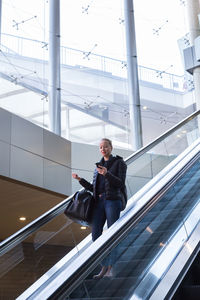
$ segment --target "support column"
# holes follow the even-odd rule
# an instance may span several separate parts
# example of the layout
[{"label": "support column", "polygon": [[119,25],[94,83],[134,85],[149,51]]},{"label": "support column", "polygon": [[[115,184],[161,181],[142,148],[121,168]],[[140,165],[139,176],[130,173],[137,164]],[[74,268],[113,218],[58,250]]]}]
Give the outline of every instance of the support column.
[{"label": "support column", "polygon": [[60,73],[60,0],[50,0],[49,3],[49,110],[50,130],[56,134],[61,136],[61,96]]},{"label": "support column", "polygon": [[70,140],[70,111],[68,106],[66,104],[66,139],[69,140]]},{"label": "support column", "polygon": [[2,28],[2,0],[0,0],[0,44],[1,46],[1,42]]},{"label": "support column", "polygon": [[127,65],[128,87],[129,106],[130,120],[130,141],[134,151],[135,151],[142,147],[142,132],[141,115],[140,98],[139,91],[138,68],[137,60],[136,41],[135,26],[134,15],[133,0],[124,0],[124,5],[125,25],[126,37],[127,59]]},{"label": "support column", "polygon": [[[194,41],[199,35],[200,37],[200,29],[198,17],[198,14],[200,14],[200,5],[199,0],[187,0],[187,9],[188,19],[189,31],[190,41],[192,46],[194,45]],[[194,84],[195,91],[194,91],[197,110],[200,109],[200,67],[196,67],[193,72],[193,76]]]}]

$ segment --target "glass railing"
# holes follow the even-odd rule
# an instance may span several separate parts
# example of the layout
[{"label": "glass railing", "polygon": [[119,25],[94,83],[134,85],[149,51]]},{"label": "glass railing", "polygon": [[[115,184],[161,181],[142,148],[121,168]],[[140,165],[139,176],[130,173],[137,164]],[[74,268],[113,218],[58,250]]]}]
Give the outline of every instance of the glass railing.
[{"label": "glass railing", "polygon": [[[1,272],[0,283],[0,294],[9,298],[12,294],[15,298],[33,283],[65,256],[68,255],[69,260],[73,259],[83,251],[81,250],[91,244],[90,232],[90,228],[81,228],[81,226],[72,222],[64,216],[63,212],[70,197],[52,209],[1,243],[0,244],[0,268]],[[199,137],[198,121],[199,115],[198,111],[163,135],[153,142],[129,157],[126,161],[128,166],[127,177],[127,185],[129,198],[133,196],[137,191],[153,178],[167,165]],[[5,289],[5,281],[7,285]]]},{"label": "glass railing", "polygon": [[[115,76],[123,78],[127,78],[127,65],[126,61],[115,59],[108,57],[96,54],[92,52],[86,52],[81,50],[70,48],[65,46],[61,46],[61,63],[65,65],[73,66],[77,68],[82,68],[84,67],[93,70],[100,71],[104,73],[111,74]],[[6,48],[2,49],[9,54],[11,50],[19,55],[38,59],[42,59],[47,61],[49,59],[48,48],[48,42],[31,39],[13,35],[4,33],[2,33],[1,42]],[[180,92],[188,92],[191,88],[186,77],[184,76],[180,76],[169,73],[165,71],[156,70],[154,69],[142,66],[138,67],[139,78],[141,81],[156,84],[164,88]]]},{"label": "glass railing", "polygon": [[[62,137],[69,139],[74,142],[79,142],[89,144],[101,139],[102,132],[114,140],[116,145],[125,149],[131,149],[130,140],[130,127],[128,107],[127,89],[127,63],[124,61],[101,55],[92,52],[60,46],[61,60],[61,131]],[[3,33],[1,37],[0,66],[1,84],[9,87],[12,92],[6,99],[0,98],[0,106],[5,109],[26,119],[44,128],[49,129],[49,100],[48,93],[51,88],[48,81],[49,67],[48,63],[49,57],[48,43],[46,42]],[[165,93],[173,95],[179,94],[180,98],[184,97],[184,93],[188,93],[190,103],[194,102],[192,98],[192,93],[189,93],[193,88],[190,82],[192,82],[190,74],[180,76],[163,71],[150,68],[143,66],[138,66],[139,85],[141,89],[148,89],[153,99],[156,90],[161,90]],[[158,129],[159,134],[164,131],[165,125],[169,128],[170,122],[174,124],[187,115],[179,112],[176,104],[174,113],[160,112],[156,113],[156,110],[152,108],[142,109],[142,118],[150,124],[155,123],[152,119],[152,114],[154,115],[157,123],[163,125]],[[166,101],[165,97],[159,101],[161,104]],[[22,94],[19,97],[20,87],[26,88],[21,90]],[[93,79],[98,77],[98,81]],[[85,129],[79,126],[81,124]],[[27,92],[26,97],[24,92]]]},{"label": "glass railing", "polygon": [[65,217],[64,214],[61,214],[54,218],[49,222],[41,227],[21,242],[19,243],[4,254],[0,254],[0,299],[14,299],[19,295],[56,263],[64,257],[69,252],[73,249],[75,249],[74,254],[77,253],[79,244],[90,232],[90,227],[82,230],[79,224],[74,223]]},{"label": "glass railing", "polygon": [[154,142],[141,149],[133,155],[126,159],[128,165],[127,176],[127,185],[130,197],[135,193],[148,182],[153,178],[166,166],[172,161],[197,139],[198,139],[200,135],[199,124],[199,115],[195,113],[192,118],[190,117],[181,122],[163,135],[155,140]]}]

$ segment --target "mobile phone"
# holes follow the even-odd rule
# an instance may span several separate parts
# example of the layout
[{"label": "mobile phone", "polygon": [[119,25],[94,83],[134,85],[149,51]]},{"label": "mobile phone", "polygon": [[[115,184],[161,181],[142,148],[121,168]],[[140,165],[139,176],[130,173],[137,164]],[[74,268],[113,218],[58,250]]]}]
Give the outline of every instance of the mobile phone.
[{"label": "mobile phone", "polygon": [[96,163],[96,166],[99,168],[101,168],[101,165],[98,163]]}]

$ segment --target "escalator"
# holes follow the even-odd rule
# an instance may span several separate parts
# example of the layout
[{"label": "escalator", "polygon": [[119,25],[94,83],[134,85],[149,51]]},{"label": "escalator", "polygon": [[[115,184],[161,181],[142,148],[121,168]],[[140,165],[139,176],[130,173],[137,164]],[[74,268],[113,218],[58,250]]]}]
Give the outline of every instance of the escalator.
[{"label": "escalator", "polygon": [[[86,299],[100,300],[149,299],[171,299],[181,277],[184,273],[187,266],[199,250],[200,244],[200,198],[199,194],[200,186],[200,139],[194,147],[189,147],[182,157],[174,160],[172,168],[149,190],[144,187],[142,196],[140,195],[136,204],[131,208],[110,228],[96,241],[68,266],[63,263],[54,274],[54,279],[47,273],[42,285],[38,281],[38,287],[32,290],[27,290],[19,299],[72,299],[76,300]],[[108,256],[114,257],[114,276],[110,278],[103,278],[99,280],[93,279],[93,275],[97,273],[102,260]]]},{"label": "escalator", "polygon": [[[160,284],[157,275],[148,274],[148,270],[155,267],[152,262],[160,259],[178,234],[182,233],[183,222],[185,229],[188,218],[192,215],[194,220],[199,208],[197,198],[199,183],[198,171],[199,167],[198,154],[199,139],[198,120],[199,112],[196,112],[152,143],[137,152],[125,160],[128,166],[127,185],[130,200],[120,219],[95,242],[91,244],[90,229],[81,232],[80,226],[71,222],[62,214],[68,200],[67,199],[0,244],[0,299],[45,299],[49,298],[56,299],[128,299],[132,296],[135,289],[146,291],[150,281],[154,288]],[[114,255],[115,261],[115,278],[97,281],[92,280],[93,274],[98,271],[100,261],[107,255]],[[185,238],[184,231],[182,244],[178,243],[178,252],[185,242],[191,227],[190,225]],[[138,178],[142,179],[139,185],[135,188],[135,183]],[[188,201],[188,194],[193,193],[192,200]],[[168,174],[173,171],[172,179],[168,179]],[[162,277],[167,269],[163,269]],[[144,172],[149,175],[144,178]],[[149,296],[143,295],[141,299]],[[166,182],[161,186],[161,181]],[[108,254],[110,250],[113,254]]]}]

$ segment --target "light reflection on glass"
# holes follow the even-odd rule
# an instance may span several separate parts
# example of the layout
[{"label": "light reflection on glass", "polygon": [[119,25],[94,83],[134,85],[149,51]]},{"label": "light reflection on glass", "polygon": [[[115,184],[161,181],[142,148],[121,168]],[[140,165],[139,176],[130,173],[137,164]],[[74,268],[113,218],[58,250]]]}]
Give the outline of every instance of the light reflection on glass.
[{"label": "light reflection on glass", "polygon": [[148,231],[151,235],[153,233],[152,229],[148,226],[146,229],[146,231]]},{"label": "light reflection on glass", "polygon": [[193,250],[191,246],[187,241],[185,244],[185,246],[190,254],[194,253],[193,252]]}]

